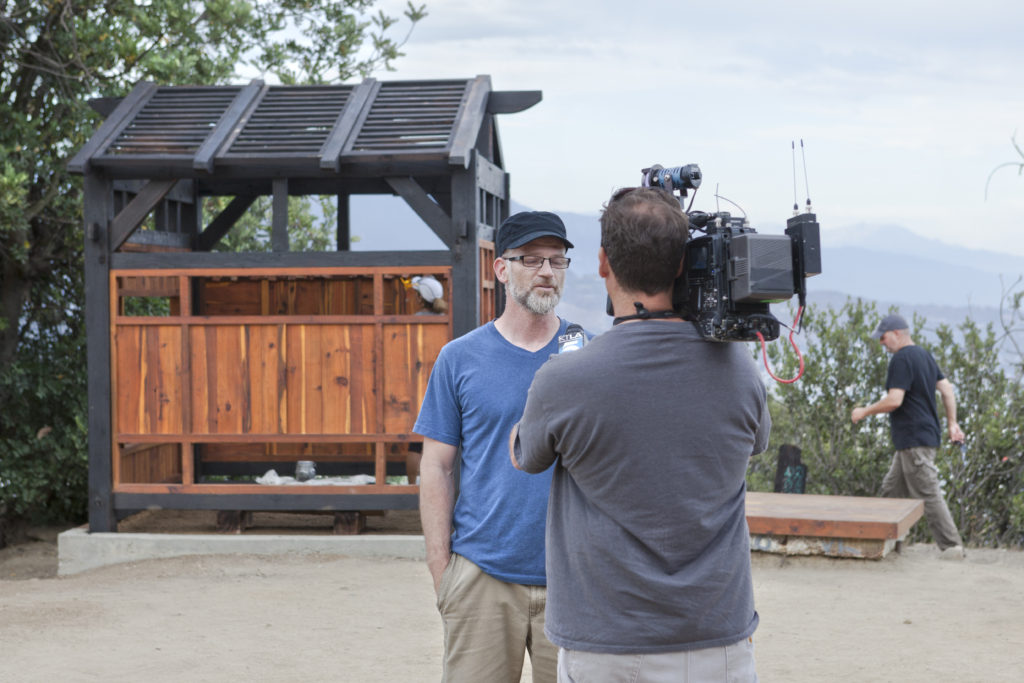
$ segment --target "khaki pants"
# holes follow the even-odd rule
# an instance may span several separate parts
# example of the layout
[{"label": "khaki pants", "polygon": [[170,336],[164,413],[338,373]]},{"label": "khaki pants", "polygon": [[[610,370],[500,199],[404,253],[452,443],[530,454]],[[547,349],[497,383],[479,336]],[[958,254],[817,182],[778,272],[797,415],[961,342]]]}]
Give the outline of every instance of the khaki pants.
[{"label": "khaki pants", "polygon": [[882,483],[882,495],[886,497],[922,499],[925,505],[924,512],[932,534],[940,550],[963,544],[943,496],[934,460],[937,449],[928,447],[916,447],[896,451],[891,466]]},{"label": "khaki pants", "polygon": [[651,654],[609,654],[560,649],[558,659],[558,683],[617,683],[626,681],[633,683],[754,683],[758,681],[755,664],[753,643],[750,637],[730,645],[687,651]]},{"label": "khaki pants", "polygon": [[524,654],[529,651],[534,683],[552,683],[556,680],[557,650],[543,634],[546,587],[505,583],[488,575],[472,562],[454,553],[440,581],[437,604],[444,623],[445,654],[443,682],[448,683],[520,683]]}]

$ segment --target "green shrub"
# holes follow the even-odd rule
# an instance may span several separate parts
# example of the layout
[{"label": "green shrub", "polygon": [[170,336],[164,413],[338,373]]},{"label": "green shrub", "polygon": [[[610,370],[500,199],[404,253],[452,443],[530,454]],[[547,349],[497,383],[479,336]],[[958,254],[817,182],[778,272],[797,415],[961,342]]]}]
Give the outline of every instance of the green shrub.
[{"label": "green shrub", "polygon": [[[880,315],[873,304],[849,299],[841,309],[809,309],[804,320],[805,372],[799,381],[789,384],[770,382],[769,401],[774,426],[768,451],[753,458],[747,479],[750,490],[772,491],[779,446],[790,443],[799,447],[808,470],[806,493],[855,496],[879,496],[881,482],[893,456],[888,415],[873,416],[855,425],[850,420],[851,409],[882,398],[889,356],[879,344],[868,337]],[[943,371],[957,389],[958,420],[967,437],[965,452],[944,437],[935,461],[951,512],[966,543],[979,546],[1024,546],[1024,391],[1020,373],[1008,375],[998,356],[1002,344],[1013,339],[1011,329],[1000,337],[991,326],[983,330],[968,318],[955,330],[945,325],[928,331],[925,320],[915,316],[911,329],[915,342],[932,352]],[[779,377],[796,376],[798,360],[783,341],[769,346],[769,361]],[[912,541],[930,540],[927,525],[921,522],[907,538]],[[943,404],[937,403],[944,431],[946,426]]]},{"label": "green shrub", "polygon": [[0,518],[35,523],[78,523],[84,521],[87,508],[87,484],[88,478],[86,376],[84,364],[84,333],[65,329],[66,334],[28,340],[19,347],[16,363],[0,371],[0,395],[4,408],[0,415]]}]

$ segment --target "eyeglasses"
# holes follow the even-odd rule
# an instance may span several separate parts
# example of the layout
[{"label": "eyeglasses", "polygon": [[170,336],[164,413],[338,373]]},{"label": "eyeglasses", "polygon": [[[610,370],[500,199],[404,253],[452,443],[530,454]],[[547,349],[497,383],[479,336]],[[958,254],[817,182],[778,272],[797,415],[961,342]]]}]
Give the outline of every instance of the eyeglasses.
[{"label": "eyeglasses", "polygon": [[503,257],[507,261],[520,261],[524,268],[533,269],[540,269],[543,265],[544,261],[548,261],[553,269],[567,269],[572,259],[564,256],[544,257],[534,255],[519,255],[521,256]]}]

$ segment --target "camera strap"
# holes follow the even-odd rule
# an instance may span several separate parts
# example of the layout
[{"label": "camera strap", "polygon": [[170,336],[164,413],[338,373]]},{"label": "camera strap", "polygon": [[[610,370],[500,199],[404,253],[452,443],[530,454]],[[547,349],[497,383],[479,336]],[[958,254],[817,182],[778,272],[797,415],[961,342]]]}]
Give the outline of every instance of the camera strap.
[{"label": "camera strap", "polygon": [[636,314],[616,317],[613,320],[613,326],[626,321],[639,319],[640,320],[674,318],[681,318],[681,316],[677,311],[670,309],[655,311],[650,311],[645,308],[641,302],[633,302],[636,309]]}]

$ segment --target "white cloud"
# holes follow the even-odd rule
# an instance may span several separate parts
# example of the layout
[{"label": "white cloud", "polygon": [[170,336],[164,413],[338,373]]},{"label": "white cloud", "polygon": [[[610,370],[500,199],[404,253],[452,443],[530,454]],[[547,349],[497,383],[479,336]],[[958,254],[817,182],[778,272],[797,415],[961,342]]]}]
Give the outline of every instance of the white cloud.
[{"label": "white cloud", "polygon": [[[823,226],[877,221],[905,225],[908,229],[946,241],[1001,244],[1003,250],[1024,255],[1024,180],[1009,169],[996,178],[985,203],[984,182],[997,163],[1017,159],[1008,137],[1024,127],[1024,94],[1020,67],[1024,62],[1024,4],[989,0],[953,5],[919,1],[735,2],[623,3],[619,0],[592,0],[587,4],[529,0],[439,0],[427,3],[429,16],[416,28],[395,73],[380,78],[446,78],[490,74],[495,90],[544,90],[544,100],[531,110],[502,118],[498,125],[515,198],[527,206],[595,213],[614,187],[635,183],[642,165],[700,163],[707,181],[697,200],[713,208],[713,187],[742,204],[755,222],[782,222],[794,200],[790,140],[806,140],[810,190]],[[405,1],[387,0],[380,5],[392,14],[400,11]]]}]

